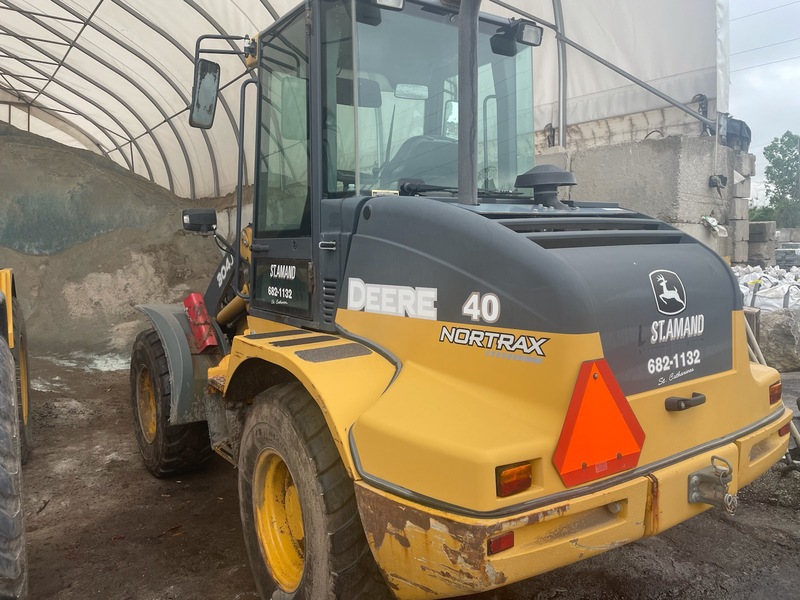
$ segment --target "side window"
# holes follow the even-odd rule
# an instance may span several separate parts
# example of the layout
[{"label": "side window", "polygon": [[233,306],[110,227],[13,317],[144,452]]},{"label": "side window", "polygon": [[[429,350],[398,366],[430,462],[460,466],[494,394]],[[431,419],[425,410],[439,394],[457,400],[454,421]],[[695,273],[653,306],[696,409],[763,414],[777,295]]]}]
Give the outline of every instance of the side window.
[{"label": "side window", "polygon": [[308,110],[309,100],[308,57],[307,54],[304,14],[281,29],[262,38],[261,81],[260,99],[261,105],[261,122],[259,160],[259,188],[256,212],[256,237],[302,237],[311,235],[309,164],[309,142]]}]

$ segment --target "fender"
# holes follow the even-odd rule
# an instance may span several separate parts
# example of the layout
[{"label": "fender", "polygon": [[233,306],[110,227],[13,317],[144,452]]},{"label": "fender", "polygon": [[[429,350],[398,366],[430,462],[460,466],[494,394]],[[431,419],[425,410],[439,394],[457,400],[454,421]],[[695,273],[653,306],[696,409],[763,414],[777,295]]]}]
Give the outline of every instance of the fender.
[{"label": "fender", "polygon": [[[303,384],[320,408],[345,466],[353,479],[358,478],[348,442],[350,428],[363,412],[378,400],[389,385],[396,373],[396,366],[376,352],[362,344],[341,336],[316,332],[269,323],[283,329],[241,335],[234,338],[225,375],[224,396],[226,401],[249,400],[250,387],[245,382],[254,367],[263,372],[267,363],[282,368]],[[250,326],[258,326],[265,322],[251,318]]]},{"label": "fender", "polygon": [[[146,315],[152,323],[162,342],[166,356],[170,375],[171,403],[169,420],[172,425],[206,420],[207,416],[205,400],[208,383],[207,373],[209,368],[218,364],[221,358],[219,353],[201,354],[194,349],[193,337],[185,310],[182,304],[149,304],[135,307]],[[223,350],[228,349],[223,336],[217,330],[217,337]]]},{"label": "fender", "polygon": [[10,268],[0,269],[0,292],[4,297],[0,310],[3,314],[0,318],[0,332],[8,341],[9,348],[14,348],[14,339],[12,298],[16,297],[15,282],[14,283],[13,269]]}]

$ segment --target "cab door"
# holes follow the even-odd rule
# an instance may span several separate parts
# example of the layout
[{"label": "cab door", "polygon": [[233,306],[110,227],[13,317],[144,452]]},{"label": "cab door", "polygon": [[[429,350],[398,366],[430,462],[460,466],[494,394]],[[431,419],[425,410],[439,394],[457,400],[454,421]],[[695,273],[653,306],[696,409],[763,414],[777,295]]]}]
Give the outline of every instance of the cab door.
[{"label": "cab door", "polygon": [[312,222],[317,203],[312,202],[309,117],[310,89],[310,72],[304,9],[286,18],[284,24],[264,33],[260,40],[258,144],[257,180],[255,184],[253,242],[251,249],[252,267],[251,310],[280,321],[312,320],[314,271],[312,265],[313,233]]}]

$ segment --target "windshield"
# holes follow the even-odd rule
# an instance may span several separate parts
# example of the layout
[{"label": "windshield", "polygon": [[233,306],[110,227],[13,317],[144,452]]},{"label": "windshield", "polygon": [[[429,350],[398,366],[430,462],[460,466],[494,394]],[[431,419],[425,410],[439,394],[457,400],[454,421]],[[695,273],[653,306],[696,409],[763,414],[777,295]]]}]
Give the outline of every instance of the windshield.
[{"label": "windshield", "polygon": [[[325,165],[325,190],[328,197],[398,191],[404,184],[449,187],[457,186],[458,83],[457,20],[455,14],[442,8],[440,4],[406,1],[403,11],[382,9],[361,0],[322,3],[326,13],[323,23],[323,150]],[[533,167],[533,105],[531,48],[520,46],[513,57],[493,53],[490,38],[498,32],[503,22],[480,22],[478,51],[478,188],[490,190],[512,190],[517,175]]]}]

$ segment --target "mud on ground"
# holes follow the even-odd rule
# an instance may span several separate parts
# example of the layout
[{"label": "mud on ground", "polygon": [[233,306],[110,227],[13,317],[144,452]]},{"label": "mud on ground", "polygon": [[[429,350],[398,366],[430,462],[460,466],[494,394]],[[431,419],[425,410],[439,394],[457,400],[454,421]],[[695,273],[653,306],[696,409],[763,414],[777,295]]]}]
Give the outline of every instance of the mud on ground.
[{"label": "mud on ground", "polygon": [[[134,436],[126,358],[113,360],[74,356],[70,359],[32,358],[32,402],[36,444],[34,457],[24,470],[25,497],[32,600],[206,600],[257,599],[248,566],[240,527],[235,468],[216,456],[205,473],[157,481],[142,467]],[[800,597],[800,473],[777,467],[742,492],[740,508],[733,518],[712,510],[654,538],[633,543],[599,556],[516,585],[477,596],[473,600],[628,599],[787,599]]]}]

